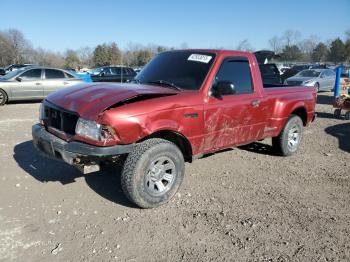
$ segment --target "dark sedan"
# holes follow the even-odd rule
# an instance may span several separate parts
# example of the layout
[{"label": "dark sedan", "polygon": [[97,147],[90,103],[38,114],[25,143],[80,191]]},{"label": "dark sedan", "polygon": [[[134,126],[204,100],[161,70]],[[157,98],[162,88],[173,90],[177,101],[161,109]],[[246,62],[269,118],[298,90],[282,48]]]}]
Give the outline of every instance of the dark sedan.
[{"label": "dark sedan", "polygon": [[132,80],[133,80],[136,75],[136,73],[133,69],[129,67],[111,66],[103,66],[105,67],[100,67],[95,69],[91,71],[91,78],[93,82],[128,82]]}]

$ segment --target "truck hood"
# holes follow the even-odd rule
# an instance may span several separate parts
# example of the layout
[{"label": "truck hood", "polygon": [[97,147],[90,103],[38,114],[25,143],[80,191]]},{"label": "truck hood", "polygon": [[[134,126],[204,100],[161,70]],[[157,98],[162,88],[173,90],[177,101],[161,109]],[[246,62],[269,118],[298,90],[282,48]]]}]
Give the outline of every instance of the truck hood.
[{"label": "truck hood", "polygon": [[96,120],[99,114],[111,107],[116,107],[122,104],[126,101],[132,101],[131,98],[139,98],[134,101],[139,101],[145,99],[177,94],[179,92],[168,88],[149,85],[135,84],[119,84],[97,83],[92,84],[81,84],[71,87],[66,88],[51,94],[45,100],[52,103],[55,105],[70,111],[75,112],[85,119]]}]

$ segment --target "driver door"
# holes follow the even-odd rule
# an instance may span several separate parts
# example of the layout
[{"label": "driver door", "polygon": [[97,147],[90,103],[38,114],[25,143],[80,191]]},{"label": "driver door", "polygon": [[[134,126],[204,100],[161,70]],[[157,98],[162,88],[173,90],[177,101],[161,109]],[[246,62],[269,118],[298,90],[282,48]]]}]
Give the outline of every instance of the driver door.
[{"label": "driver door", "polygon": [[38,68],[34,69],[30,69],[26,71],[19,75],[16,79],[18,82],[15,83],[12,88],[12,95],[18,99],[42,99],[44,96],[43,88],[42,73],[42,69]]},{"label": "driver door", "polygon": [[218,71],[213,84],[220,81],[228,81],[234,85],[235,94],[222,94],[220,97],[210,96],[208,101],[205,105],[205,125],[205,143],[204,150],[208,152],[232,146],[249,143],[257,140],[263,137],[266,123],[266,116],[267,112],[260,105],[264,103],[262,96],[254,87],[252,79],[249,61],[246,57],[229,57],[223,61]]}]

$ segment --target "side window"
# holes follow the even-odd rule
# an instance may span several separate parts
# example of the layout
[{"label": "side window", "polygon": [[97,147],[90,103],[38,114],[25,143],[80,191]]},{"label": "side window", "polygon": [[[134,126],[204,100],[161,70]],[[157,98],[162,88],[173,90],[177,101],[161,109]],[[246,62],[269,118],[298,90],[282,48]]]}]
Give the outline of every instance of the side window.
[{"label": "side window", "polygon": [[66,72],[65,73],[65,78],[74,78],[74,76]]},{"label": "side window", "polygon": [[123,74],[124,75],[129,75],[130,74],[128,69],[126,68],[122,68],[123,72],[122,70]]},{"label": "side window", "polygon": [[224,60],[220,67],[215,79],[216,82],[221,81],[228,81],[232,82],[235,88],[237,94],[246,94],[253,93],[253,89],[251,73],[250,67],[247,58],[243,57],[235,57],[229,58]]},{"label": "side window", "polygon": [[103,71],[104,75],[108,76],[114,74],[112,70],[110,69],[112,68],[107,67],[103,69]]},{"label": "side window", "polygon": [[117,67],[113,67],[112,70],[113,75],[120,75],[121,73],[121,69]]},{"label": "side window", "polygon": [[45,78],[48,79],[60,79],[65,78],[64,72],[62,71],[57,70],[53,69],[45,69]]},{"label": "side window", "polygon": [[41,69],[33,69],[29,70],[21,74],[20,77],[24,80],[36,80],[41,79]]}]

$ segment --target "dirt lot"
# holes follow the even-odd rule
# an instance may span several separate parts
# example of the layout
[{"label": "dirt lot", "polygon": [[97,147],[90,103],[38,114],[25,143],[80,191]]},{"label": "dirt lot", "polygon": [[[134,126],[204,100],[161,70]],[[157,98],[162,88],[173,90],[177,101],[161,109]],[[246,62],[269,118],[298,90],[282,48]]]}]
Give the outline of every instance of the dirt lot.
[{"label": "dirt lot", "polygon": [[284,158],[273,155],[269,140],[209,156],[186,166],[186,175],[181,190],[169,204],[155,210],[141,210],[131,205],[122,194],[119,179],[120,170],[116,169],[109,173],[95,173],[84,177],[70,166],[40,157],[33,148],[31,141],[31,125],[37,122],[39,103],[11,104],[0,108],[0,182],[0,261],[350,261],[350,121],[332,119],[331,94],[321,93],[317,107],[318,119],[306,130],[301,151],[292,157]]}]

